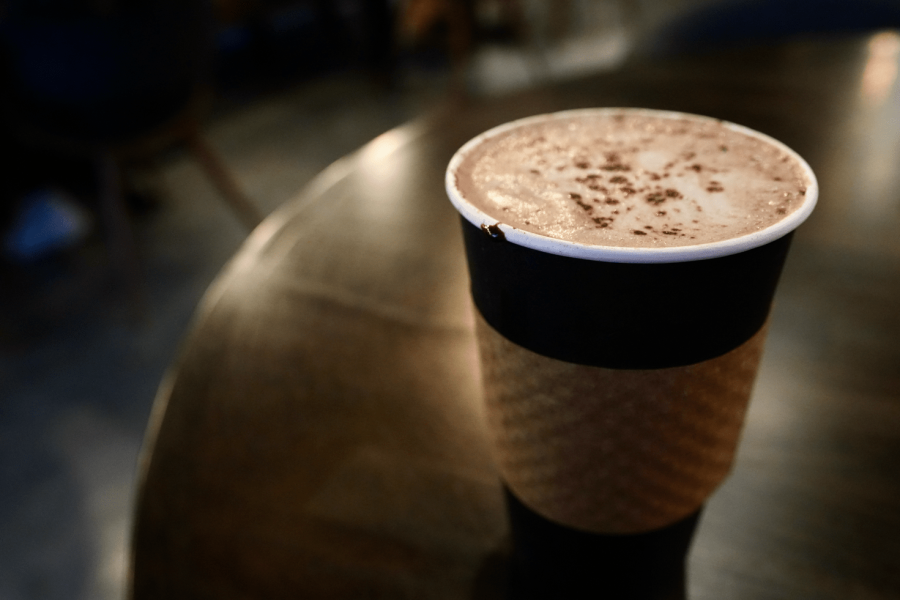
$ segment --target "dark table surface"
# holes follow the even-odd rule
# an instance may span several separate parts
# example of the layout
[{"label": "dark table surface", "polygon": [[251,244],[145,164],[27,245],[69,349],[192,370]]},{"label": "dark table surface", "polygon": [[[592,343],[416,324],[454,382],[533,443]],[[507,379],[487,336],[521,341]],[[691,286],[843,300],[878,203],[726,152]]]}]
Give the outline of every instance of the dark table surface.
[{"label": "dark table surface", "polygon": [[195,598],[502,598],[508,542],[501,491],[484,437],[470,302],[458,220],[442,189],[445,164],[460,144],[486,128],[521,116],[574,107],[631,105],[696,112],[735,121],[777,137],[805,156],[821,180],[820,206],[797,235],[777,294],[766,353],[733,473],[707,505],[688,563],[692,599],[899,598],[900,594],[900,87],[897,80],[900,36],[882,34],[854,39],[803,42],[628,66],[617,72],[554,85],[504,98],[456,105],[383,135],[328,169],[296,199],[260,226],[207,293],[181,353],[157,398],[141,464],[132,555],[132,595],[135,600]]}]

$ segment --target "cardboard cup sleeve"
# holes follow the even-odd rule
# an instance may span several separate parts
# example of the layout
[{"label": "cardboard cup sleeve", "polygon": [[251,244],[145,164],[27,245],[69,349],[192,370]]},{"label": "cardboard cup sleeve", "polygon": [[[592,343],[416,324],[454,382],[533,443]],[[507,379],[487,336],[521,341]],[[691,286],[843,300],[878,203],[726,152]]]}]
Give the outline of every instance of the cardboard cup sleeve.
[{"label": "cardboard cup sleeve", "polygon": [[648,531],[671,524],[699,509],[730,470],[763,347],[765,327],[737,348],[721,356],[692,365],[655,369],[613,369],[575,364],[536,354],[499,335],[478,313],[477,334],[481,358],[488,423],[499,469],[508,487],[525,505],[548,519],[573,528],[598,533],[626,534]]}]

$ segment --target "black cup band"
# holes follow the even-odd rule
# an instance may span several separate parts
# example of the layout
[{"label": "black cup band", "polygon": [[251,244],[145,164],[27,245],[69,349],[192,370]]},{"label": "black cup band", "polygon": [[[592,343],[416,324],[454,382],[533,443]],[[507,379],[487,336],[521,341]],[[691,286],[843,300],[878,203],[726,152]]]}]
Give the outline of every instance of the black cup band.
[{"label": "black cup band", "polygon": [[622,264],[563,257],[515,245],[462,219],[474,303],[489,325],[511,341],[541,355],[578,364],[621,369],[648,369],[690,365],[720,356],[748,341],[765,324],[792,234],[746,252],[700,261],[653,264]]}]

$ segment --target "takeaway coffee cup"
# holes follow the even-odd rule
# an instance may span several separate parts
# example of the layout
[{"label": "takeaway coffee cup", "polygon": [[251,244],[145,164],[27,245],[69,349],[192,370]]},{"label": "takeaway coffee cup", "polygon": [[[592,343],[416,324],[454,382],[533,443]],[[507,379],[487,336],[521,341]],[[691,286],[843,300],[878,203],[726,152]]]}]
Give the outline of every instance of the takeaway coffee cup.
[{"label": "takeaway coffee cup", "polygon": [[514,593],[535,597],[617,594],[637,598],[681,597],[684,593],[684,560],[701,508],[730,469],[762,350],[770,306],[794,229],[808,217],[817,200],[817,182],[806,162],[782,143],[752,130],[710,118],[671,112],[616,108],[573,111],[531,117],[489,130],[463,146],[449,163],[446,192],[461,215],[474,304],[489,432],[508,500],[514,545]]}]

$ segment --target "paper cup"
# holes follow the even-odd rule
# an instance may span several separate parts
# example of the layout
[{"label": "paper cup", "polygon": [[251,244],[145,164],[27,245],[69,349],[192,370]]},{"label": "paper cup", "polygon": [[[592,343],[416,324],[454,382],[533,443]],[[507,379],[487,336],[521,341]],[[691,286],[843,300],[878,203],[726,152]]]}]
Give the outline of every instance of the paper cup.
[{"label": "paper cup", "polygon": [[451,160],[445,181],[449,198],[461,215],[477,323],[489,427],[501,475],[514,496],[533,511],[554,522],[579,530],[607,534],[635,534],[666,527],[696,512],[729,472],[763,346],[768,313],[794,229],[809,216],[819,193],[815,177],[803,159],[775,139],[737,125],[716,121],[721,126],[771,144],[796,162],[807,181],[801,206],[765,229],[714,243],[662,248],[593,246],[557,239],[510,227],[470,203],[459,189],[456,172],[466,154],[486,140],[532,122],[588,114],[641,114],[711,123],[707,117],[638,109],[596,109],[537,116],[500,126],[469,141]]}]

